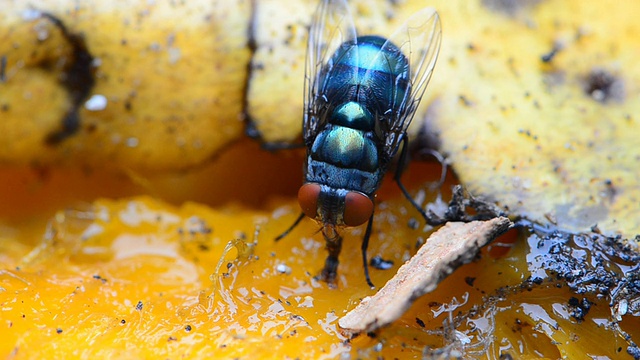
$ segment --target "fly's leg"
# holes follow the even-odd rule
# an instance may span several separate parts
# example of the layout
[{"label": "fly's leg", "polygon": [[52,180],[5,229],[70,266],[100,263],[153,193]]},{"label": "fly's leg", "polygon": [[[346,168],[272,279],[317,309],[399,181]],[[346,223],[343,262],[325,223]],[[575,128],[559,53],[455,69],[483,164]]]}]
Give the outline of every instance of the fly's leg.
[{"label": "fly's leg", "polygon": [[275,241],[279,241],[280,240],[289,234],[301,221],[304,217],[306,215],[302,212],[301,212],[297,219],[294,222],[289,228],[275,238]]},{"label": "fly's leg", "polygon": [[362,243],[361,248],[365,277],[368,285],[373,289],[375,287],[370,278],[367,259],[367,250],[370,236],[372,231],[373,213],[368,222],[365,234]]},{"label": "fly's leg", "polygon": [[398,163],[399,164],[396,170],[394,175],[394,179],[400,189],[404,195],[409,201],[413,206],[422,216],[428,224],[433,226],[440,225],[444,222],[442,219],[430,217],[421,206],[416,203],[400,180],[404,169],[407,158],[408,152],[408,138],[405,132],[402,136],[402,147]]}]

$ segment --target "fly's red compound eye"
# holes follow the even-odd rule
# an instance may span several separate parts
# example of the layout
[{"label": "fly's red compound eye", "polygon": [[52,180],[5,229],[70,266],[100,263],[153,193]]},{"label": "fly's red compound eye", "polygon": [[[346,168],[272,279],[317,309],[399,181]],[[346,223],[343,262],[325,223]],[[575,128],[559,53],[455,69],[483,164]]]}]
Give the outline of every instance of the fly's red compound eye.
[{"label": "fly's red compound eye", "polygon": [[301,208],[305,215],[313,219],[317,218],[317,211],[318,199],[321,189],[320,185],[316,184],[305,184],[299,189],[298,196],[298,201]]},{"label": "fly's red compound eye", "polygon": [[368,221],[373,213],[374,207],[372,200],[367,196],[358,192],[350,192],[346,195],[345,202],[345,209],[343,219],[346,226],[358,226]]}]

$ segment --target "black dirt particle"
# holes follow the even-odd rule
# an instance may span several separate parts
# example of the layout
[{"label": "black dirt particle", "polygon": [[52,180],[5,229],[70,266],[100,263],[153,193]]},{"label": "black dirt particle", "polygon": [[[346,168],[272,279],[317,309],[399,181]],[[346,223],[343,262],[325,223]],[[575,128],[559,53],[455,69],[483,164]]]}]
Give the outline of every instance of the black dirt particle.
[{"label": "black dirt particle", "polygon": [[472,101],[470,101],[467,97],[463,95],[459,95],[459,100],[462,105],[466,107],[470,107],[474,105]]},{"label": "black dirt particle", "polygon": [[579,299],[578,299],[575,297],[571,297],[568,302],[570,306],[579,306]]},{"label": "black dirt particle", "polygon": [[185,327],[185,331],[190,332],[192,329],[191,325],[186,325]]},{"label": "black dirt particle", "polygon": [[143,302],[141,301],[139,301],[136,306],[136,310],[141,311],[143,308]]},{"label": "black dirt particle", "polygon": [[57,328],[56,331],[57,334],[61,334],[63,331],[63,329],[59,328]]},{"label": "black dirt particle", "polygon": [[389,260],[384,260],[381,256],[377,255],[371,259],[369,264],[374,268],[380,270],[387,270],[392,268],[394,264],[393,261]]},{"label": "black dirt particle", "polygon": [[0,82],[2,82],[2,83],[6,81],[5,70],[6,72],[7,59],[6,55],[0,58]]},{"label": "black dirt particle", "polygon": [[93,278],[97,280],[100,280],[104,285],[107,281],[107,279],[103,278],[99,275],[95,274],[97,275],[93,275]]},{"label": "black dirt particle", "polygon": [[542,55],[541,57],[541,61],[545,63],[550,63],[560,50],[559,48],[554,46],[550,52]]},{"label": "black dirt particle", "polygon": [[418,229],[420,224],[419,223],[417,219],[413,218],[411,218],[408,223],[408,227],[413,230],[414,230]]},{"label": "black dirt particle", "polygon": [[420,327],[425,328],[426,325],[425,325],[424,321],[419,318],[416,317],[416,322]]},{"label": "black dirt particle", "polygon": [[619,101],[623,100],[623,93],[622,82],[609,72],[601,69],[595,69],[588,74],[586,80],[585,92],[595,100],[604,103],[611,99]]},{"label": "black dirt particle", "polygon": [[124,319],[123,319],[119,322],[124,325],[125,323],[126,325],[126,320]]},{"label": "black dirt particle", "polygon": [[590,309],[592,304],[588,299],[584,298],[581,300],[575,297],[571,297],[568,302],[570,309],[570,315],[574,318],[579,322],[583,321]]},{"label": "black dirt particle", "polygon": [[499,359],[502,360],[513,360],[513,357],[508,353],[501,353]]},{"label": "black dirt particle", "polygon": [[542,0],[482,0],[482,5],[493,11],[505,13],[506,14],[512,16],[516,15],[517,13],[526,8],[532,7],[538,4]]},{"label": "black dirt particle", "polygon": [[465,281],[469,286],[473,287],[473,285],[476,279],[475,277],[465,277]]}]

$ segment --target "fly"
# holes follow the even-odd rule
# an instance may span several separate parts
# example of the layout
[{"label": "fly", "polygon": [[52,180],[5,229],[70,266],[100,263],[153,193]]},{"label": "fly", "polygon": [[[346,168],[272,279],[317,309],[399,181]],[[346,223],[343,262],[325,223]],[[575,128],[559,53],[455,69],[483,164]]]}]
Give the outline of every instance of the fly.
[{"label": "fly", "polygon": [[[338,229],[345,226],[352,227],[368,223],[361,247],[366,280],[370,287],[374,287],[369,277],[366,252],[372,228],[374,209],[374,197],[391,161],[401,147],[399,163],[403,164],[408,148],[407,130],[432,74],[441,43],[441,27],[438,13],[432,8],[426,8],[413,15],[389,38],[373,35],[358,36],[346,0],[322,0],[313,17],[308,40],[304,92],[303,138],[307,151],[304,172],[304,182],[297,195],[302,212],[293,225],[275,240],[280,239],[290,232],[306,215],[320,223],[329,253],[320,277],[331,284],[335,281],[342,243]],[[401,165],[396,170],[394,178],[403,193],[426,219],[426,214],[412,199],[400,180],[402,169]]]}]

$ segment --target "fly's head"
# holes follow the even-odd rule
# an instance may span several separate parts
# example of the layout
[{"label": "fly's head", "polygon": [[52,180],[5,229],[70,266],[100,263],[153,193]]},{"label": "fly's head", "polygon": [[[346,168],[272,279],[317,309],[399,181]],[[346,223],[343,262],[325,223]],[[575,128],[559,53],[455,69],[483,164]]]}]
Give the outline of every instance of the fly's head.
[{"label": "fly's head", "polygon": [[304,213],[309,217],[318,221],[323,224],[323,231],[332,232],[327,227],[335,228],[337,226],[350,226],[350,227],[362,225],[370,219],[374,210],[374,205],[372,199],[367,195],[361,192],[342,189],[336,189],[329,186],[315,183],[306,183],[300,189],[298,193],[298,201]]}]

